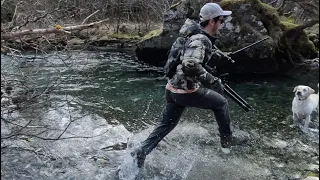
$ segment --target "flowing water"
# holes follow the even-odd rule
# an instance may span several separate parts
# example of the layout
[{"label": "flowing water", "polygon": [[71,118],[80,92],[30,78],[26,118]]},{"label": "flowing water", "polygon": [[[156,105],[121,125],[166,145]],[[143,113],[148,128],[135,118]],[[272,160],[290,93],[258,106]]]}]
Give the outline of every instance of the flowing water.
[{"label": "flowing water", "polygon": [[[35,92],[40,92],[55,82],[55,90],[38,98],[37,102],[9,115],[2,115],[7,119],[23,125],[30,121],[27,127],[22,130],[25,135],[18,138],[2,139],[1,150],[1,178],[10,180],[15,179],[72,179],[76,180],[89,179],[117,179],[114,174],[120,165],[128,167],[121,174],[121,179],[130,180],[136,169],[127,165],[133,162],[125,148],[128,142],[133,146],[146,138],[160,117],[164,101],[164,88],[167,80],[162,79],[161,69],[137,63],[132,55],[118,52],[83,52],[75,51],[69,54],[64,53],[40,55],[33,60],[22,58],[14,60],[7,56],[1,54],[1,74],[16,79],[21,79],[28,85],[33,84]],[[144,169],[140,172],[137,179],[154,180],[228,180],[301,179],[309,174],[319,172],[319,134],[305,134],[292,125],[291,112],[291,103],[294,95],[292,91],[295,86],[301,84],[310,86],[317,91],[319,69],[308,72],[301,72],[295,76],[257,77],[241,77],[230,79],[228,84],[253,107],[252,111],[246,112],[229,99],[234,133],[249,135],[251,139],[249,144],[232,148],[228,154],[220,148],[216,123],[212,111],[190,108],[185,111],[178,126],[169,134],[147,158]],[[1,137],[7,137],[15,131],[10,123],[1,120]],[[313,114],[313,127],[318,128],[319,117]]]}]

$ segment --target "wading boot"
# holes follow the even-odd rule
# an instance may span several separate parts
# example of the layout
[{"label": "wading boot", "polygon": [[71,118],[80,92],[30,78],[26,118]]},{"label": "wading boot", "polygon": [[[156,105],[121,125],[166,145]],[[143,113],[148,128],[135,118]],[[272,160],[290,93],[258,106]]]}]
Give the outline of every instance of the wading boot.
[{"label": "wading boot", "polygon": [[140,168],[144,165],[144,160],[145,162],[146,155],[142,149],[140,148],[138,148],[134,150],[130,153],[131,155],[137,163],[139,169]]},{"label": "wading boot", "polygon": [[244,136],[243,137],[239,137],[231,135],[229,136],[225,136],[221,137],[221,144],[222,148],[230,148],[232,146],[241,145],[246,144],[249,140],[249,138]]}]

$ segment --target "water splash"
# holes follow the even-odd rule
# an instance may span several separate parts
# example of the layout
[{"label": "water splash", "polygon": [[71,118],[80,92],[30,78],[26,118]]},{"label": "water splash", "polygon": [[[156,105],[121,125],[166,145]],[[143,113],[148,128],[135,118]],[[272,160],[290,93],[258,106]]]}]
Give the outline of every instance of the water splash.
[{"label": "water splash", "polygon": [[[51,94],[52,106],[59,107],[59,111],[53,114],[48,113],[41,107],[36,111],[30,109],[30,113],[41,111],[41,123],[36,125],[50,124],[62,129],[67,123],[58,121],[69,116],[59,106],[65,103],[65,95],[74,97],[70,105],[75,117],[86,115],[96,115],[101,118],[95,118],[91,116],[75,121],[69,132],[65,136],[74,134],[90,136],[99,134],[108,130],[106,134],[95,138],[82,140],[74,139],[55,142],[51,145],[32,138],[30,142],[22,140],[21,146],[28,151],[23,152],[15,147],[6,148],[2,156],[2,167],[3,179],[22,179],[29,176],[33,179],[88,179],[94,178],[98,180],[107,179],[113,180],[115,170],[121,164],[124,168],[120,175],[122,179],[127,180],[133,179],[141,173],[144,180],[192,180],[199,179],[203,180],[222,179],[234,180],[245,179],[283,179],[297,172],[303,177],[306,167],[313,172],[309,166],[319,165],[319,136],[311,137],[301,132],[299,128],[293,127],[292,120],[285,117],[291,114],[292,88],[297,84],[306,82],[317,84],[319,71],[294,78],[271,79],[238,81],[231,81],[230,85],[256,108],[252,112],[244,113],[234,102],[230,101],[230,110],[233,123],[239,125],[240,129],[249,130],[254,137],[249,146],[235,147],[227,154],[220,153],[220,146],[217,128],[213,115],[206,110],[202,110],[190,108],[185,112],[178,125],[157,147],[147,158],[144,170],[139,172],[133,157],[130,156],[130,150],[137,145],[130,146],[127,151],[117,150],[105,150],[104,148],[119,142],[127,142],[127,138],[132,136],[132,132],[140,131],[132,137],[141,142],[149,135],[153,128],[149,128],[156,120],[162,110],[165,81],[154,80],[159,76],[157,70],[140,65],[129,58],[118,53],[96,53],[81,52],[66,62],[59,61],[54,56],[35,61],[23,69],[25,73],[36,72],[33,79],[40,82],[38,87],[47,87],[49,78],[60,78],[64,80],[59,89]],[[18,71],[11,67],[11,59],[1,58],[2,73],[8,74],[14,78]],[[314,121],[317,126],[313,127],[316,132],[319,128],[319,118]],[[112,128],[115,121],[122,126]],[[37,154],[30,154],[31,146]],[[32,117],[29,113],[25,117]],[[141,128],[148,128],[141,132]]]},{"label": "water splash", "polygon": [[127,149],[125,155],[124,161],[123,162],[120,166],[118,170],[118,172],[119,180],[136,180],[138,177],[140,173],[141,169],[139,168],[138,167],[136,159],[137,159],[137,155],[135,153],[132,157],[131,152],[137,147],[139,147],[140,143],[137,141],[132,141],[128,143]]}]

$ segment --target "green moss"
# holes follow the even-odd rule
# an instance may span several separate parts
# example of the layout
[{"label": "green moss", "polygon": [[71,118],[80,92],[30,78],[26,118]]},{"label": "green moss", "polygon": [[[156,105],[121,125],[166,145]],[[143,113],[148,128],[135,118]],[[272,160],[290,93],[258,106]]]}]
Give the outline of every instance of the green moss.
[{"label": "green moss", "polygon": [[144,40],[152,38],[152,37],[160,35],[162,33],[162,29],[158,29],[154,30],[150,32],[144,36],[143,36],[142,40]]},{"label": "green moss", "polygon": [[295,18],[291,16],[290,17],[280,16],[279,19],[280,17],[280,21],[285,21],[290,23],[295,24]]},{"label": "green moss", "polygon": [[286,21],[280,21],[280,26],[283,31],[285,31],[289,29],[297,27],[299,25]]},{"label": "green moss", "polygon": [[[303,31],[299,39],[300,49],[299,47],[301,55],[307,58],[311,58],[313,56],[316,56],[317,52],[318,52],[317,49],[312,41],[310,41],[308,36],[306,32],[304,31]],[[310,55],[311,57],[309,57]]]},{"label": "green moss", "polygon": [[317,37],[317,35],[313,33],[309,33],[309,35],[308,36],[310,41],[315,41]]},{"label": "green moss", "polygon": [[245,3],[251,4],[256,11],[261,20],[265,27],[268,31],[269,35],[275,37],[279,37],[283,31],[297,26],[298,25],[294,24],[295,19],[292,17],[279,16],[277,9],[267,4],[262,2],[259,0],[237,0],[239,1],[231,0],[223,0],[218,3],[220,4],[222,8],[227,9],[233,9],[242,4]]},{"label": "green moss", "polygon": [[260,15],[261,20],[265,27],[268,31],[268,34],[275,39],[277,39],[281,36],[282,32],[282,30],[280,26],[280,20],[279,15],[276,9],[269,5],[264,3],[261,3],[259,0],[259,3],[256,3],[256,8]]},{"label": "green moss", "polygon": [[[261,21],[264,25],[267,30],[269,35],[277,39],[280,35],[282,31],[280,27],[279,26],[280,21],[279,19],[279,15],[276,9],[273,7],[267,4],[263,3],[259,0],[223,0],[219,2],[219,3],[223,9],[229,9],[227,10],[237,9],[243,4],[250,4],[255,11],[254,13],[253,11],[253,15],[258,16]],[[238,15],[234,15],[235,17]]]},{"label": "green moss", "polygon": [[[233,0],[223,0],[217,3],[224,9],[231,9],[227,7],[229,7],[234,4],[235,4],[235,1]],[[243,3],[247,0],[239,0],[241,1],[236,1],[236,3]]]},{"label": "green moss", "polygon": [[313,172],[309,172],[308,174],[307,172],[307,176],[318,177],[319,177],[319,174]]},{"label": "green moss", "polygon": [[233,5],[237,5],[238,6],[245,3],[248,3],[256,7],[258,11],[262,9],[269,13],[270,14],[278,14],[277,9],[267,4],[263,3],[259,0],[223,0],[218,3],[221,7],[225,8],[229,7]]},{"label": "green moss", "polygon": [[264,11],[265,13],[278,15],[277,9],[267,4],[263,3],[259,0],[227,0],[223,0],[218,3],[222,8],[227,9],[231,9],[232,6],[238,6],[245,3],[252,4],[250,5],[256,6],[257,11],[265,10]]},{"label": "green moss", "polygon": [[122,34],[114,33],[116,34],[112,34],[108,37],[112,38],[121,39],[132,39],[132,40],[136,39],[140,39],[140,36],[136,35],[126,34]]},{"label": "green moss", "polygon": [[170,6],[170,10],[177,10],[177,6],[181,4],[182,2],[183,1],[179,1],[179,2],[174,4]]},{"label": "green moss", "polygon": [[275,8],[270,5],[260,2],[259,2],[263,9],[270,14],[271,14],[275,15],[279,17],[278,13],[276,8]]},{"label": "green moss", "polygon": [[293,28],[297,27],[298,25],[294,23],[295,21],[296,20],[292,17],[279,16],[281,17],[279,17],[280,21],[280,26],[283,31]]},{"label": "green moss", "polygon": [[[268,32],[268,35],[278,43],[276,48],[274,50],[276,53],[276,49],[282,51],[287,48],[292,48],[293,51],[300,53],[304,57],[310,57],[314,56],[317,50],[314,44],[310,39],[314,39],[314,37],[309,38],[307,34],[306,34],[304,30],[299,38],[292,41],[291,37],[283,37],[283,33],[289,29],[297,27],[298,25],[294,23],[295,19],[291,17],[280,16],[277,9],[267,4],[263,3],[259,0],[223,0],[219,2],[219,3],[223,9],[237,11],[241,5],[246,4],[250,4],[252,9],[251,13],[259,18]],[[241,15],[233,14],[234,18],[241,22]],[[285,41],[280,41],[281,38]]]}]

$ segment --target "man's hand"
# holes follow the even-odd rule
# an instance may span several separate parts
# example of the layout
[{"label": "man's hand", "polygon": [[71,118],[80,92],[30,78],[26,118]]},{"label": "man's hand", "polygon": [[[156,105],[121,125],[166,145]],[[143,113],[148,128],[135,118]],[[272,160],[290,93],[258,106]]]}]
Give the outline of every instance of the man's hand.
[{"label": "man's hand", "polygon": [[218,58],[219,59],[226,59],[233,63],[234,63],[234,60],[229,56],[233,53],[231,52],[224,52],[220,50],[217,48],[213,50],[213,52]]},{"label": "man's hand", "polygon": [[216,79],[211,85],[209,88],[212,89],[216,89],[217,92],[222,93],[223,93],[224,89],[224,84],[223,86],[222,82],[220,78],[216,78]]},{"label": "man's hand", "polygon": [[221,50],[222,55],[221,56],[226,59],[233,63],[234,63],[234,60],[230,57],[231,53],[232,52],[222,52]]},{"label": "man's hand", "polygon": [[230,57],[228,56],[232,53],[230,52],[224,52],[220,51],[221,55],[222,53],[224,57],[225,56]]},{"label": "man's hand", "polygon": [[219,92],[222,93],[223,93],[224,89],[224,85],[223,85],[221,80],[220,77],[217,81],[216,85]]}]

